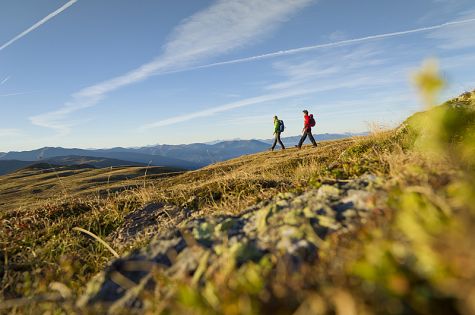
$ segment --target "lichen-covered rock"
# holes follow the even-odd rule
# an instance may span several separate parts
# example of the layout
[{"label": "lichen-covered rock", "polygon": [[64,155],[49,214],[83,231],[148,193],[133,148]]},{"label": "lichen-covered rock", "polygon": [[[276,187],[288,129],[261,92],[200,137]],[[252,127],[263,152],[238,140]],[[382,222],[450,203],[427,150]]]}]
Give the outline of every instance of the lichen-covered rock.
[{"label": "lichen-covered rock", "polygon": [[[315,261],[318,257],[318,250],[328,235],[334,233],[347,233],[355,229],[371,210],[384,205],[385,193],[379,189],[383,183],[378,177],[369,175],[351,181],[328,183],[319,188],[299,195],[286,193],[277,195],[274,199],[263,202],[245,211],[241,215],[191,219],[177,227],[160,232],[148,246],[125,257],[113,261],[106,270],[92,280],[85,293],[78,302],[79,306],[93,305],[107,305],[107,309],[110,313],[124,305],[137,308],[142,307],[141,297],[144,291],[157,289],[153,275],[154,270],[158,270],[165,276],[171,279],[183,280],[188,279],[196,285],[206,286],[206,282],[218,273],[230,276],[242,273],[246,274],[253,270],[249,264],[266,262],[267,267],[269,254],[278,259],[282,258],[290,263],[290,270],[298,270],[302,264]],[[167,287],[158,287],[166,295]],[[257,283],[255,278],[252,283]]]},{"label": "lichen-covered rock", "polygon": [[184,209],[174,206],[157,203],[151,203],[144,207],[127,215],[124,219],[123,225],[108,237],[108,239],[114,248],[123,248],[132,243],[139,238],[151,238],[158,232],[185,220],[189,215],[189,210],[186,208]]}]

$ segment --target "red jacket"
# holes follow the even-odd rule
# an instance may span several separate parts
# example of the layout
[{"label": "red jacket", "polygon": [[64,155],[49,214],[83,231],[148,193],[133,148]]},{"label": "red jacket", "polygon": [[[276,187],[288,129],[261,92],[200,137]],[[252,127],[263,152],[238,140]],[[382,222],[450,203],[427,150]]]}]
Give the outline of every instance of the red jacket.
[{"label": "red jacket", "polygon": [[308,116],[304,116],[304,129],[307,130],[311,130],[310,121],[310,115],[306,115]]}]

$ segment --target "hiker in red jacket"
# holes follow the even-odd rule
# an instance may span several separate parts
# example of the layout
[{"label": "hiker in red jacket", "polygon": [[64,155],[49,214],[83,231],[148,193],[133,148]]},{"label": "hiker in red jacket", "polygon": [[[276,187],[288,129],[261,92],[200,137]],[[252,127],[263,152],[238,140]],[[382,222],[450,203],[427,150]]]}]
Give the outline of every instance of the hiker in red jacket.
[{"label": "hiker in red jacket", "polygon": [[312,134],[311,129],[315,125],[315,121],[312,114],[309,115],[307,110],[303,110],[304,116],[304,127],[302,131],[302,136],[297,147],[300,149],[303,144],[303,143],[307,137],[308,136],[312,143],[314,147],[317,147],[317,144]]}]

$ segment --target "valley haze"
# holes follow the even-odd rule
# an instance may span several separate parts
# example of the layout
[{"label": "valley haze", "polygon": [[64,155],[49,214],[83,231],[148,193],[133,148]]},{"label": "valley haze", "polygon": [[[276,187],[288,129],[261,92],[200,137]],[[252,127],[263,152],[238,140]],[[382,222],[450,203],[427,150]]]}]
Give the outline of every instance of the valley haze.
[{"label": "valley haze", "polygon": [[[136,148],[125,148],[119,147],[107,149],[86,149],[51,147],[46,147],[29,151],[13,151],[5,153],[0,153],[0,175],[9,173],[26,166],[39,162],[55,165],[70,165],[87,164],[97,167],[144,165],[173,167],[192,170],[214,163],[238,157],[243,155],[261,152],[269,149],[274,139],[266,140],[241,140],[219,141],[209,144],[199,143],[176,145],[153,145]],[[315,135],[317,141],[338,139],[364,135],[367,133],[353,134],[323,134]],[[290,147],[298,143],[299,136],[282,138],[285,145]],[[86,160],[83,162],[79,157],[96,158],[106,158],[100,162],[91,163]],[[63,157],[62,161],[59,157]]]}]

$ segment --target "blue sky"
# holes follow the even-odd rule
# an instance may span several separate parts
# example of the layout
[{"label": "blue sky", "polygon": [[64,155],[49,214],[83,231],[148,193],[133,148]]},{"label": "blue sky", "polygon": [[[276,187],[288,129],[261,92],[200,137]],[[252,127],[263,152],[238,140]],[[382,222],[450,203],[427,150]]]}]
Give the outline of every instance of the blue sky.
[{"label": "blue sky", "polygon": [[217,0],[140,1],[112,0],[1,0],[0,8],[0,151],[25,150],[48,146],[95,148],[202,142],[224,139],[271,138],[273,129],[272,118],[275,114],[286,121],[286,136],[297,135],[302,128],[302,109],[315,113],[317,121],[316,133],[365,132],[372,123],[392,127],[422,107],[410,81],[411,74],[428,58],[437,58],[449,84],[442,97],[447,98],[475,88],[475,3],[471,0],[359,0]]}]

